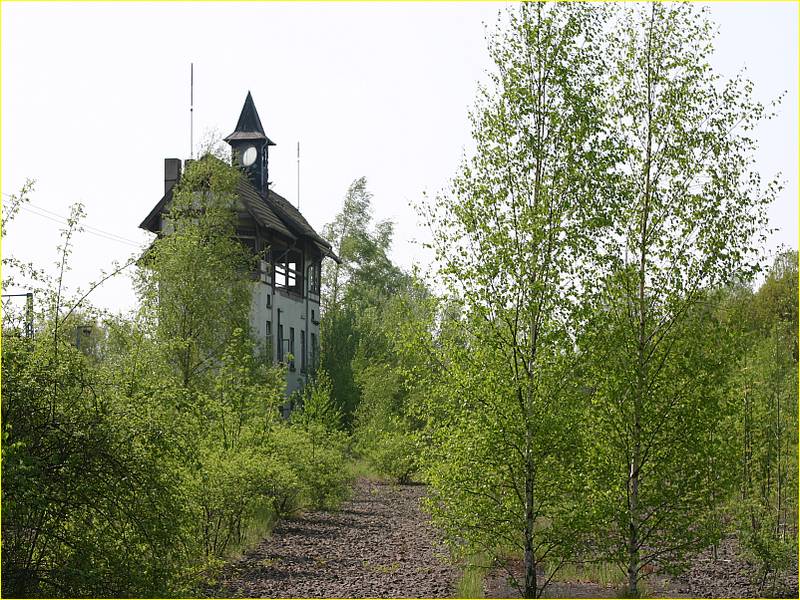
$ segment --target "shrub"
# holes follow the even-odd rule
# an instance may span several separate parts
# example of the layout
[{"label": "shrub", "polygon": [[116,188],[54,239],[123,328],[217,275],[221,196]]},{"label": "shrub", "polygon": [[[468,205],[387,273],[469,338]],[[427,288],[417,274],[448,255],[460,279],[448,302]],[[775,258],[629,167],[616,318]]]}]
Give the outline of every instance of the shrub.
[{"label": "shrub", "polygon": [[776,592],[783,592],[780,580],[792,564],[797,562],[797,546],[790,536],[782,536],[777,533],[780,529],[774,511],[759,505],[757,501],[744,502],[740,508],[739,522],[740,542],[745,556],[753,561],[756,566],[756,582],[761,592],[767,592],[765,588],[769,585],[769,595],[775,596]]},{"label": "shrub", "polygon": [[303,491],[301,500],[298,504],[299,508],[309,507],[317,509],[326,508],[335,508],[345,498],[348,488],[348,478],[345,467],[344,436],[340,432],[327,430],[317,423],[309,423],[302,425],[280,425],[273,429],[266,445],[267,450],[276,462],[289,466],[296,474]]},{"label": "shrub", "polygon": [[388,421],[384,430],[376,427],[368,427],[359,431],[359,441],[357,446],[360,452],[376,470],[380,474],[390,478],[396,482],[402,484],[409,483],[419,467],[417,440],[415,434],[410,432],[400,418],[392,417]]},{"label": "shrub", "polygon": [[2,492],[2,586],[6,596],[89,596],[162,595],[171,593],[176,578],[185,564],[184,540],[186,517],[180,501],[181,477],[174,472],[175,461],[170,452],[170,433],[149,428],[103,382],[84,355],[64,343],[55,356],[53,336],[42,335],[34,341],[4,336],[2,352],[3,485]]}]

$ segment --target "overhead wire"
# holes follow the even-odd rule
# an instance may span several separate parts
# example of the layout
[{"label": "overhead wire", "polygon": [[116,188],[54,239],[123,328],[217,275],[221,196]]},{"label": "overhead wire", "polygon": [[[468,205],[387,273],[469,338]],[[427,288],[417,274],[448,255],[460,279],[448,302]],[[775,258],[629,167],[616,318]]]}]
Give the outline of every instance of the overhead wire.
[{"label": "overhead wire", "polygon": [[[109,233],[94,229],[84,225],[82,227],[85,232],[97,237],[127,245],[133,247],[139,247],[139,245],[130,240],[118,237],[114,234]],[[39,212],[29,207],[21,207],[22,210],[60,224],[67,224],[67,220],[62,217],[54,217]]]},{"label": "overhead wire", "polygon": [[[20,209],[30,213],[63,225],[68,223],[67,217],[40,206],[28,202],[19,207]],[[112,232],[106,231],[89,225],[83,224],[82,229],[91,234],[111,241],[114,241],[138,248],[141,244]],[[2,191],[3,196],[12,197],[12,195]]]}]

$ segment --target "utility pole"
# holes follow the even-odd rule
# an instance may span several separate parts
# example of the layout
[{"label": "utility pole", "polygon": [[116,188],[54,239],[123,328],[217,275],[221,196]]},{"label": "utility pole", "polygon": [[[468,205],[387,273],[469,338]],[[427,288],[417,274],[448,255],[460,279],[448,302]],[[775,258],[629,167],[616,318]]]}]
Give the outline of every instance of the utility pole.
[{"label": "utility pole", "polygon": [[27,293],[7,294],[2,294],[2,298],[11,297],[26,297],[25,319],[24,330],[25,337],[30,339],[33,338],[33,292],[25,292]]}]

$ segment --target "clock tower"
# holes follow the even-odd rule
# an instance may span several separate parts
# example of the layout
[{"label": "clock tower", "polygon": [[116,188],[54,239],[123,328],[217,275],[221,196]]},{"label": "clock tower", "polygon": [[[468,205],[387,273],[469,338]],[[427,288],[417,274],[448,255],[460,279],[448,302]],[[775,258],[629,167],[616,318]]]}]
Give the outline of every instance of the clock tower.
[{"label": "clock tower", "polygon": [[243,168],[250,181],[261,194],[266,196],[269,184],[268,173],[268,148],[275,145],[266,135],[249,90],[234,132],[223,139],[232,147],[232,163]]},{"label": "clock tower", "polygon": [[[250,332],[260,351],[268,362],[282,365],[287,397],[302,390],[317,368],[319,361],[321,270],[325,257],[341,263],[330,243],[317,233],[295,206],[270,187],[268,176],[268,152],[273,143],[266,135],[252,98],[248,92],[234,132],[225,138],[232,151],[232,162],[245,176],[236,178],[236,239],[257,258],[247,275],[250,279],[252,294],[249,317]],[[169,157],[165,161],[164,194],[139,226],[159,236],[172,235],[168,217],[175,186],[181,179],[181,160]],[[202,156],[198,161],[220,161],[211,153]],[[290,400],[284,406],[286,416],[291,408]],[[193,168],[187,159],[186,170]]]}]

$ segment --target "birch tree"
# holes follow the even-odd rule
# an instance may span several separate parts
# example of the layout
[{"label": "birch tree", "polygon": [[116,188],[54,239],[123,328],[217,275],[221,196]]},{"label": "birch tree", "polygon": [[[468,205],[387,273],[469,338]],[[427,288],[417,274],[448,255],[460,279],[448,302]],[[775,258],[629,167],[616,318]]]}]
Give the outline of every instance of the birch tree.
[{"label": "birch tree", "polygon": [[726,493],[724,431],[714,432],[726,422],[730,408],[723,393],[721,373],[726,367],[726,331],[713,314],[703,308],[715,286],[748,279],[756,269],[758,235],[765,225],[765,208],[779,188],[774,182],[763,186],[753,167],[755,125],[768,114],[766,108],[752,99],[752,84],[741,76],[726,82],[711,70],[712,26],[704,12],[686,4],[654,4],[624,9],[607,45],[611,64],[607,81],[609,126],[619,153],[607,209],[614,226],[604,245],[609,260],[603,288],[594,308],[606,318],[592,331],[582,349],[595,357],[590,388],[595,389],[592,414],[596,494],[594,506],[606,505],[610,525],[605,543],[609,557],[625,571],[629,595],[638,596],[640,579],[650,572],[679,566],[690,552],[710,544],[718,533],[707,510],[708,499]]},{"label": "birch tree", "polygon": [[[517,583],[525,597],[539,597],[576,540],[579,485],[575,439],[578,395],[571,375],[574,364],[573,330],[584,316],[577,300],[587,282],[603,217],[596,212],[597,183],[608,159],[607,137],[597,126],[603,122],[598,81],[603,68],[596,46],[605,9],[581,4],[535,3],[511,12],[507,29],[490,40],[490,50],[496,69],[472,116],[476,154],[464,163],[449,192],[422,210],[430,225],[441,281],[452,296],[463,299],[465,317],[458,323],[465,331],[459,344],[444,344],[438,348],[441,380],[429,396],[428,423],[434,446],[429,476],[434,494],[431,504],[434,516],[456,542],[472,550],[500,554],[512,548],[524,556],[524,580]],[[539,575],[545,561],[552,565],[546,577]]]},{"label": "birch tree", "polygon": [[797,561],[797,529],[791,525],[797,521],[798,360],[798,267],[796,251],[785,251],[778,255],[765,281],[755,294],[749,289],[735,297],[732,313],[743,335],[745,350],[739,365],[731,374],[738,410],[737,446],[740,460],[738,516],[740,544],[759,567],[760,590],[772,597],[788,591],[783,588],[785,575]]},{"label": "birch tree", "polygon": [[334,244],[342,263],[326,262],[322,275],[322,313],[320,329],[321,349],[320,365],[330,376],[334,401],[341,411],[343,425],[350,429],[354,413],[360,402],[360,391],[354,377],[352,362],[356,354],[361,338],[358,322],[360,315],[370,307],[378,306],[400,288],[407,277],[387,258],[393,235],[393,223],[389,221],[373,221],[371,201],[373,195],[368,191],[366,178],[362,177],[351,182],[344,199],[342,209],[331,222],[324,227],[323,235]]}]

